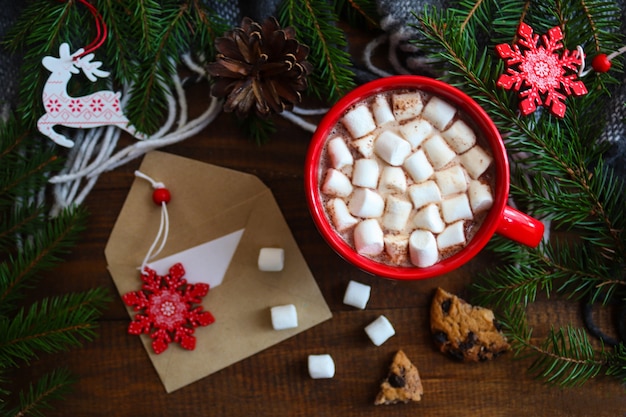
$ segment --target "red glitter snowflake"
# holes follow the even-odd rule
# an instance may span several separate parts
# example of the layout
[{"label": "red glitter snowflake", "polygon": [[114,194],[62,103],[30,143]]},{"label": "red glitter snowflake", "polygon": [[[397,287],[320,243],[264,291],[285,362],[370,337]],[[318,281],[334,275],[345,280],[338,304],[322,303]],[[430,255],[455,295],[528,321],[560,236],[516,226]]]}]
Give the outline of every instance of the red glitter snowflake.
[{"label": "red glitter snowflake", "polygon": [[578,68],[581,64],[584,57],[576,51],[569,51],[565,49],[559,57],[559,52],[563,47],[562,41],[563,33],[559,27],[555,27],[549,30],[547,35],[541,35],[541,45],[539,45],[540,36],[533,34],[533,29],[529,25],[521,23],[518,29],[519,41],[512,47],[508,44],[500,44],[496,46],[496,50],[500,57],[506,61],[506,72],[499,77],[497,85],[506,89],[512,89],[519,91],[521,111],[525,116],[535,111],[538,104],[549,107],[551,112],[558,117],[563,117],[566,109],[565,98],[570,95],[580,96],[586,94],[587,90],[583,82],[576,80]]},{"label": "red glitter snowflake", "polygon": [[141,276],[143,283],[141,290],[127,293],[122,298],[126,305],[133,307],[135,311],[139,311],[129,325],[128,332],[135,335],[144,334],[149,334],[153,340],[152,346],[155,353],[159,354],[166,350],[170,342],[178,342],[184,349],[193,350],[197,342],[193,334],[196,327],[209,325],[215,321],[213,315],[198,305],[209,290],[209,285],[202,283],[190,284],[184,279],[185,271],[181,263],[177,263],[171,267],[168,274],[164,276],[157,275],[155,271],[146,266]]}]

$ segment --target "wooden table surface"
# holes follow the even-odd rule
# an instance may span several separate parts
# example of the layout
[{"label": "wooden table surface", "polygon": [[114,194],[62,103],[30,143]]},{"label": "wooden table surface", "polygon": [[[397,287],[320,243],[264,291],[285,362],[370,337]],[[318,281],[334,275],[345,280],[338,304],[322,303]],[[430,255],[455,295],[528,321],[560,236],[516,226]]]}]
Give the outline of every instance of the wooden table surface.
[{"label": "wooden table surface", "polygon": [[[434,289],[439,286],[461,296],[467,296],[472,274],[489,262],[485,253],[459,270],[441,277],[415,282],[399,282],[368,275],[345,262],[325,244],[310,218],[303,189],[303,163],[311,134],[280,118],[276,118],[277,130],[268,143],[259,147],[243,135],[232,114],[221,114],[215,122],[199,134],[181,143],[161,150],[256,175],[271,189],[298,244],[333,314],[330,320],[170,394],[166,393],[138,337],[127,334],[129,317],[107,270],[104,248],[141,160],[137,160],[102,176],[84,204],[90,213],[89,223],[79,242],[61,265],[47,273],[36,296],[80,291],[99,286],[109,288],[114,300],[106,311],[98,329],[98,339],[70,352],[43,356],[31,366],[20,370],[20,379],[28,380],[58,366],[68,367],[79,379],[72,394],[46,415],[51,416],[273,416],[451,416],[626,416],[626,390],[611,378],[599,376],[582,387],[565,389],[542,384],[526,372],[531,361],[507,354],[491,362],[472,364],[457,363],[436,351],[429,333],[429,305]],[[385,376],[392,357],[398,349],[403,349],[420,370],[424,388],[423,400],[418,403],[377,406],[373,404],[381,379]],[[581,322],[576,303],[551,300],[534,303],[529,312],[535,338],[541,338],[552,325]],[[307,355],[331,353],[336,365],[336,375],[333,379],[312,380],[307,373]],[[390,319],[397,333],[380,347],[373,346],[363,328],[382,313]],[[371,299],[364,311],[342,304],[343,294],[350,279],[372,286]],[[198,89],[190,106],[200,109],[206,104],[206,90]]]}]

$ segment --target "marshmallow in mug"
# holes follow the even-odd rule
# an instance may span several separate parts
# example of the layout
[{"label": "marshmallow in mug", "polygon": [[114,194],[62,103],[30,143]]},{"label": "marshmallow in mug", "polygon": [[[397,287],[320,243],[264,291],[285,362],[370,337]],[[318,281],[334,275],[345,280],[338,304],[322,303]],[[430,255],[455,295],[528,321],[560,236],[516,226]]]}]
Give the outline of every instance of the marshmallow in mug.
[{"label": "marshmallow in mug", "polygon": [[393,264],[409,264],[421,267],[430,266],[459,249],[472,238],[466,234],[467,222],[481,221],[493,203],[492,189],[485,177],[494,160],[488,151],[482,147],[474,130],[457,112],[456,108],[439,97],[408,89],[378,94],[348,110],[337,125],[326,146],[327,165],[321,187],[322,194],[328,199],[325,205],[327,213],[336,230],[362,255]]}]

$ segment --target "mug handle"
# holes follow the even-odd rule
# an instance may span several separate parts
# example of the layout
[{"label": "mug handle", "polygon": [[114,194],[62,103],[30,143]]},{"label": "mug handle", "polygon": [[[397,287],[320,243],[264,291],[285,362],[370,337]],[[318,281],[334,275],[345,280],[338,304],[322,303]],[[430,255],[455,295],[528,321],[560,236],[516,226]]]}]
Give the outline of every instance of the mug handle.
[{"label": "mug handle", "polygon": [[496,229],[496,233],[519,243],[533,248],[538,246],[543,237],[544,229],[544,224],[540,221],[529,216],[509,206],[505,206],[499,223]]}]

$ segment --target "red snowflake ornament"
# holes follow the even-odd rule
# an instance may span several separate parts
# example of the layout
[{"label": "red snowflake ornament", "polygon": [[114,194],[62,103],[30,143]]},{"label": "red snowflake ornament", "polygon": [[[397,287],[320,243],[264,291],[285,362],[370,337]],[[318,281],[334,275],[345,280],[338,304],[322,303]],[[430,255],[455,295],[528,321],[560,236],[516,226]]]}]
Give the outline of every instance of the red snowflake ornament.
[{"label": "red snowflake ornament", "polygon": [[513,89],[519,92],[521,100],[519,104],[521,111],[525,116],[535,111],[538,105],[545,105],[556,116],[563,117],[566,109],[565,98],[571,95],[580,96],[586,94],[587,90],[583,82],[576,80],[578,68],[584,58],[576,51],[569,51],[564,49],[560,57],[559,52],[563,47],[562,41],[563,33],[559,27],[555,27],[549,30],[547,35],[534,35],[532,27],[522,22],[518,29],[519,41],[512,47],[508,44],[500,44],[496,46],[496,50],[500,57],[506,61],[507,69],[497,80],[497,85],[506,89]]},{"label": "red snowflake ornament", "polygon": [[215,321],[213,315],[198,305],[209,290],[209,285],[202,283],[190,284],[184,279],[185,271],[181,263],[177,263],[171,267],[168,274],[164,276],[157,275],[155,271],[146,266],[141,276],[143,283],[141,290],[127,293],[122,298],[126,305],[133,307],[135,311],[139,311],[129,325],[128,332],[135,335],[144,334],[149,334],[153,340],[152,346],[155,353],[159,354],[166,350],[170,342],[176,342],[189,351],[195,349],[196,340],[193,334],[196,327],[209,325]]}]

